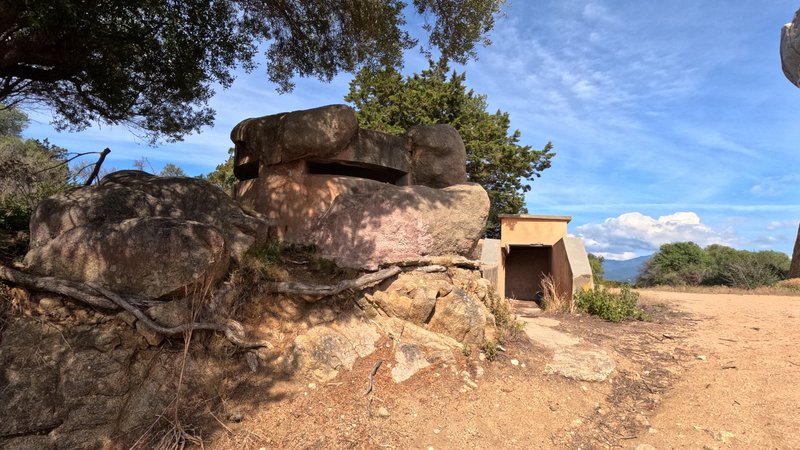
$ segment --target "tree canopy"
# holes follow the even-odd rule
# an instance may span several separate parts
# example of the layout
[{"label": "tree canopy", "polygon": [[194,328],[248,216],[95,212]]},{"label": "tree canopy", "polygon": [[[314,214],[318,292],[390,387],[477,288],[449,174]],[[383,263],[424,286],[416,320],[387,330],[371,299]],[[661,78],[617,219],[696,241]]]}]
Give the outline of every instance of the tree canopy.
[{"label": "tree canopy", "polygon": [[401,134],[414,125],[451,124],[460,134],[467,149],[467,171],[469,180],[481,184],[489,194],[491,205],[486,234],[489,238],[499,236],[499,214],[527,213],[524,203],[524,194],[531,189],[529,182],[551,165],[551,158],[555,155],[549,142],[540,150],[518,144],[521,134],[519,130],[510,131],[510,114],[499,110],[494,113],[488,113],[486,96],[477,94],[465,86],[466,73],[451,72],[445,61],[431,62],[430,68],[404,78],[396,69],[389,67],[379,71],[361,70],[351,83],[349,93],[344,99],[354,105],[361,127],[397,134]]},{"label": "tree canopy", "polygon": [[788,255],[774,251],[765,251],[751,252],[716,244],[703,248],[692,242],[681,242],[662,245],[648,262],[636,283],[642,285],[723,285],[742,288],[750,288],[774,283],[785,278],[789,270],[790,262]]},{"label": "tree canopy", "polygon": [[[230,87],[236,67],[254,70],[260,46],[265,48],[267,79],[278,84],[280,91],[291,90],[294,76],[312,76],[327,81],[340,72],[353,72],[363,67],[401,66],[403,51],[419,44],[406,29],[406,4],[400,0],[202,0],[6,0],[0,7],[0,102],[10,106],[28,102],[52,108],[58,127],[80,129],[94,122],[126,125],[142,132],[152,143],[159,139],[177,140],[213,122],[214,111],[207,105],[215,85]],[[502,0],[413,0],[414,11],[422,16],[429,40],[422,51],[437,49],[443,57],[462,62],[475,54],[475,44],[488,42],[485,38],[501,8]]]},{"label": "tree canopy", "polygon": [[74,174],[69,170],[66,150],[44,141],[23,138],[20,133],[27,127],[28,119],[26,114],[14,108],[0,109],[0,228],[11,229],[22,229],[27,228],[30,214],[38,201],[45,197],[65,189],[73,183]]}]

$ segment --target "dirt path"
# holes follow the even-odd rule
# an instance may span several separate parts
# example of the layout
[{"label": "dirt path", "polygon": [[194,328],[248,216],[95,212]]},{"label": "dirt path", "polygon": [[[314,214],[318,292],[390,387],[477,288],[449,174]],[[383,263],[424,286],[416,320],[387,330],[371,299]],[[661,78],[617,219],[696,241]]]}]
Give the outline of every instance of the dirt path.
[{"label": "dirt path", "polygon": [[[613,324],[593,317],[536,314],[535,324],[555,331],[540,330],[549,342],[537,343],[522,337],[490,362],[479,359],[474,349],[468,357],[459,354],[456,363],[432,365],[400,385],[391,381],[392,341],[385,341],[383,348],[329,384],[297,384],[276,392],[245,389],[227,400],[227,405],[241,414],[244,420],[221,427],[210,436],[209,448],[393,448],[450,449],[473,448],[559,449],[630,448],[704,448],[781,449],[800,448],[800,391],[794,386],[800,379],[800,297],[736,296],[645,291],[641,296],[654,321]],[[546,372],[557,351],[553,338],[558,332],[578,340],[563,343],[571,348],[607,353],[617,364],[612,374],[603,382],[576,381]],[[374,391],[368,396],[363,395],[368,374],[378,358],[386,361],[374,378]],[[227,411],[217,411],[217,417],[226,417]],[[271,394],[275,401],[264,401]]]},{"label": "dirt path", "polygon": [[638,440],[660,449],[716,447],[758,449],[779,449],[800,448],[800,391],[796,388],[800,375],[800,298],[794,297],[678,293],[648,291],[641,293],[645,299],[669,303],[673,307],[690,313],[696,323],[687,341],[697,353],[649,422],[657,432],[644,435]]}]

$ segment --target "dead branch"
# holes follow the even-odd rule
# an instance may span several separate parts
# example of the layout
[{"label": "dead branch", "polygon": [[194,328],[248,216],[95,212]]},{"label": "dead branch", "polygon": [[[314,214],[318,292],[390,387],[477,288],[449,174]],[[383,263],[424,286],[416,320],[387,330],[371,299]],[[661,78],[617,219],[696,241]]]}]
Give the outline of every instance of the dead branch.
[{"label": "dead branch", "polygon": [[244,330],[242,325],[233,319],[229,319],[226,324],[199,322],[184,323],[173,327],[167,327],[160,324],[151,319],[142,311],[129,303],[119,295],[101,286],[94,284],[88,284],[94,289],[101,293],[116,304],[116,305],[132,314],[150,329],[158,333],[169,336],[179,335],[189,330],[208,330],[222,332],[231,343],[243,348],[273,348],[272,344],[266,341],[249,341],[244,338]]},{"label": "dead branch", "polygon": [[98,161],[95,163],[94,168],[88,179],[85,182],[84,186],[90,186],[94,179],[98,176],[100,168],[106,157],[111,151],[109,148],[105,148],[100,155]]},{"label": "dead branch", "polygon": [[375,363],[375,364],[369,374],[368,379],[368,386],[366,391],[364,395],[367,395],[371,393],[373,389],[373,380],[374,376],[377,372],[377,371],[383,362],[382,358]]},{"label": "dead branch", "polygon": [[302,296],[308,298],[319,299],[325,297],[337,295],[348,290],[359,290],[399,274],[402,270],[398,267],[391,267],[380,271],[363,275],[355,279],[342,281],[334,285],[317,285],[295,282],[274,282],[269,284],[266,288],[266,292],[273,293],[288,294]]}]

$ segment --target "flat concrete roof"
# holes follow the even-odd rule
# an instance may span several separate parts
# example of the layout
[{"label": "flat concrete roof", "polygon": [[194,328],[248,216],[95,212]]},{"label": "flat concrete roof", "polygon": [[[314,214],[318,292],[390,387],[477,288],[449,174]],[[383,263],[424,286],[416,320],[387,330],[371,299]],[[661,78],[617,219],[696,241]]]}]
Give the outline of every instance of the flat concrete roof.
[{"label": "flat concrete roof", "polygon": [[505,218],[515,219],[532,220],[562,221],[569,222],[572,220],[572,216],[558,216],[540,215],[518,214],[501,214],[497,216],[502,219]]}]

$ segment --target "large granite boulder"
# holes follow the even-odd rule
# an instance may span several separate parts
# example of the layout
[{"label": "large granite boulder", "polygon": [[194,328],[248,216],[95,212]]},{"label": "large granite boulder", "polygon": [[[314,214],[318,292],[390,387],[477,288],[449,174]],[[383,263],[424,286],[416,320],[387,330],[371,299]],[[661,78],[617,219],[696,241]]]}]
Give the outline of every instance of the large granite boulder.
[{"label": "large granite boulder", "polygon": [[463,142],[459,134],[452,126],[443,124],[428,126],[415,126],[408,130],[407,135],[410,141],[411,148],[412,184],[422,185],[435,188],[442,188],[467,182],[466,167],[466,150]]},{"label": "large granite boulder", "polygon": [[800,9],[795,14],[793,21],[784,25],[781,30],[780,53],[783,71],[788,80],[797,86],[800,86]]},{"label": "large granite boulder", "polygon": [[140,295],[149,298],[156,298],[206,282],[215,283],[225,275],[230,261],[230,252],[226,245],[224,236],[213,226],[197,222],[159,217],[147,217],[108,223],[90,223],[72,228],[59,235],[44,246],[32,248],[26,256],[25,262],[33,272],[66,279],[100,284],[118,293]]},{"label": "large granite boulder", "polygon": [[30,270],[38,274],[56,276],[77,281],[95,282],[122,293],[138,294],[153,298],[159,297],[203,281],[215,282],[226,272],[231,258],[238,260],[255,242],[265,241],[270,235],[270,225],[267,221],[246,215],[226,193],[206,181],[183,177],[158,177],[139,171],[119,171],[106,176],[98,186],[79,188],[50,197],[39,203],[31,218],[31,248],[25,260]]},{"label": "large granite boulder", "polygon": [[367,269],[375,269],[383,264],[429,256],[458,255],[471,255],[481,235],[489,209],[489,199],[484,189],[478,184],[463,184],[441,189],[434,189],[423,186],[398,186],[376,183],[371,190],[353,191],[339,194],[330,206],[317,220],[309,241],[317,246],[321,256],[335,260],[340,266]]},{"label": "large granite boulder", "polygon": [[343,150],[353,138],[358,130],[357,120],[354,111],[346,105],[330,105],[312,109],[283,113],[243,120],[232,130],[231,137],[236,146],[237,157],[236,166],[249,162],[251,157],[269,165],[291,162],[303,158],[326,158]]}]

